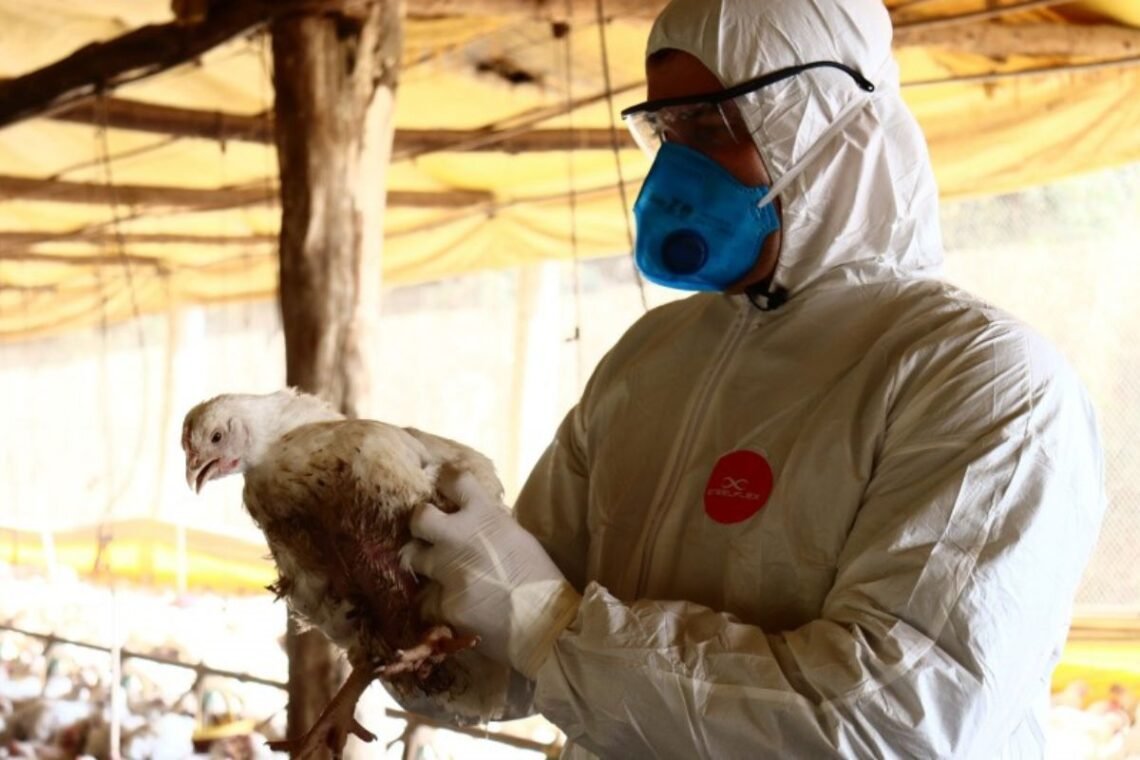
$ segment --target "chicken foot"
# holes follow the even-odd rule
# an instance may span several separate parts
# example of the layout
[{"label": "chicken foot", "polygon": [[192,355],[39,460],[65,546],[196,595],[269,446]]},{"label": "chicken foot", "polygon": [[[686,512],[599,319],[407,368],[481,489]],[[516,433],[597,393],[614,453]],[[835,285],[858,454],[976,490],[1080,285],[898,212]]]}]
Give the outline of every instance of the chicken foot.
[{"label": "chicken foot", "polygon": [[355,665],[348,679],[322,712],[313,726],[300,738],[269,742],[270,749],[288,752],[291,758],[311,758],[322,750],[331,751],[334,757],[339,757],[350,733],[368,743],[377,738],[354,718],[356,703],[375,677],[388,679],[404,673],[429,674],[432,667],[454,653],[474,647],[478,642],[478,637],[471,635],[457,635],[446,625],[437,625],[425,632],[419,643],[405,650],[399,650],[394,661],[378,667]]},{"label": "chicken foot", "polygon": [[365,666],[354,666],[350,676],[322,712],[313,726],[300,738],[269,742],[269,747],[275,751],[287,752],[291,758],[308,758],[316,756],[320,751],[331,751],[333,756],[339,758],[350,733],[368,743],[377,737],[363,727],[354,717],[356,703],[377,674],[375,669]]},{"label": "chicken foot", "polygon": [[377,669],[376,674],[385,679],[404,673],[413,672],[421,676],[430,672],[432,667],[450,655],[476,646],[479,640],[475,635],[456,635],[451,628],[445,625],[436,625],[424,633],[419,643],[410,648],[398,651],[395,660]]}]

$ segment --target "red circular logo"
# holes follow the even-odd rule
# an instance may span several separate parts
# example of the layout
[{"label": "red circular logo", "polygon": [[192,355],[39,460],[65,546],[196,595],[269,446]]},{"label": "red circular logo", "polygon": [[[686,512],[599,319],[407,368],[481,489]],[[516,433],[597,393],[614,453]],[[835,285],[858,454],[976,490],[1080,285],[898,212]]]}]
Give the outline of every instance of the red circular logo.
[{"label": "red circular logo", "polygon": [[766,503],[772,491],[774,477],[772,469],[764,457],[754,451],[740,450],[726,454],[718,460],[709,478],[704,495],[705,510],[711,519],[721,524],[731,524],[744,521],[759,511]]}]

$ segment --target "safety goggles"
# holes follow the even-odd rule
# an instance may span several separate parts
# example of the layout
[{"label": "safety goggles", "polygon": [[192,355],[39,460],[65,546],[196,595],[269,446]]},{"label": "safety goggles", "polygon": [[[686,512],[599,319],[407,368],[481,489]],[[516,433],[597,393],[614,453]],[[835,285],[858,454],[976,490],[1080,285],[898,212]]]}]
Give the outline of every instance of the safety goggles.
[{"label": "safety goggles", "polygon": [[706,152],[715,152],[749,140],[749,131],[746,125],[737,99],[808,70],[827,67],[837,69],[851,76],[859,87],[868,93],[874,91],[875,86],[858,71],[841,63],[829,61],[818,61],[780,69],[714,93],[647,101],[623,110],[621,116],[639,147],[652,159],[663,142],[676,142]]}]

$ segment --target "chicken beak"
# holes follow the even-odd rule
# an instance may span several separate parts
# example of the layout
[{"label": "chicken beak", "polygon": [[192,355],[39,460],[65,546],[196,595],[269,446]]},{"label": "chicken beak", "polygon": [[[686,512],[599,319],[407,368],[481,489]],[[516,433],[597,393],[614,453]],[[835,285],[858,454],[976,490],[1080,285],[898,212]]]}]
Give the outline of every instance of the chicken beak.
[{"label": "chicken beak", "polygon": [[198,463],[194,460],[188,459],[186,470],[186,480],[188,487],[197,494],[200,492],[205,482],[210,479],[210,476],[218,463],[217,459],[211,460],[199,466],[194,466]]},{"label": "chicken beak", "polygon": [[200,488],[197,484],[197,474],[201,468],[193,467],[188,461],[186,469],[186,482],[188,487],[196,493],[198,493]]}]

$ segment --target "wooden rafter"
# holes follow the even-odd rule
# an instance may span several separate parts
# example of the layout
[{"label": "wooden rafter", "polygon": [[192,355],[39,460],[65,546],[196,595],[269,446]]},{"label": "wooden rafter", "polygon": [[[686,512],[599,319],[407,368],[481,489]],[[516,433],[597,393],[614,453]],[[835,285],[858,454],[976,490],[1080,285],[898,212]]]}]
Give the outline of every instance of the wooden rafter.
[{"label": "wooden rafter", "polygon": [[1140,54],[1131,57],[1100,61],[1094,61],[1086,63],[1073,63],[1061,65],[1019,70],[992,72],[946,78],[912,81],[903,83],[902,87],[914,89],[943,86],[947,84],[989,84],[1065,74],[1091,74],[1106,71],[1118,71],[1140,66]]},{"label": "wooden rafter", "polygon": [[222,207],[242,206],[274,202],[274,195],[264,188],[228,187],[210,189],[122,184],[111,186],[101,183],[63,181],[0,175],[0,198],[84,204],[106,204],[113,203],[125,206]]},{"label": "wooden rafter", "polygon": [[928,28],[957,26],[985,21],[1034,10],[1044,9],[1073,2],[1073,0],[1019,0],[1021,1],[1003,5],[995,5],[984,10],[950,16],[937,16],[912,20],[896,20],[895,25],[896,31],[911,28]]},{"label": "wooden rafter", "polygon": [[896,47],[929,47],[984,55],[992,58],[1007,57],[1012,51],[1022,56],[1061,57],[1088,57],[1102,59],[1115,59],[1140,53],[1140,29],[1109,24],[1091,25],[1057,24],[1050,23],[1006,24],[983,22],[954,26],[914,26],[897,28],[894,41]]},{"label": "wooden rafter", "polygon": [[[418,0],[408,4],[407,17],[432,19],[444,16],[497,16],[516,17],[523,16],[542,20],[585,19],[595,19],[598,8],[597,0]],[[665,6],[665,0],[603,0],[602,9],[606,18],[625,17],[651,19]]]},{"label": "wooden rafter", "polygon": [[[916,23],[896,28],[895,46],[925,46],[999,57],[1014,49],[1021,55],[1080,57],[1111,59],[1134,55],[1140,50],[1140,30],[1116,25],[1075,25],[1042,23],[1010,25],[975,20],[971,23]],[[51,114],[53,119],[86,124],[105,124],[113,128],[223,141],[245,141],[266,144],[273,142],[272,114],[240,114],[166,106],[119,98],[89,99]],[[533,118],[524,123],[470,130],[397,130],[393,152],[396,159],[443,151],[502,151],[513,153],[572,150],[612,149],[615,137],[608,129],[533,129]],[[623,128],[615,135],[620,148],[634,147]],[[1018,4],[985,12],[989,14],[1023,6]],[[549,117],[541,113],[539,120]]]},{"label": "wooden rafter", "polygon": [[[249,115],[157,105],[129,99],[109,98],[104,100],[105,108],[96,101],[88,101],[53,114],[52,119],[78,123],[97,124],[105,123],[112,128],[148,132],[174,136],[226,141],[232,140],[268,144],[273,143],[273,122],[271,116],[262,114]],[[607,129],[546,129],[525,131],[428,129],[412,129],[396,130],[394,152],[400,155],[417,155],[448,150],[471,151],[505,151],[510,153],[613,148],[614,135]],[[625,129],[618,129],[617,144],[622,148],[635,147]]]},{"label": "wooden rafter", "polygon": [[51,114],[52,119],[83,124],[104,125],[113,128],[185,137],[224,141],[241,141],[269,144],[273,142],[272,116],[264,114],[249,115],[166,106],[128,99],[107,97],[99,99],[89,99]]},{"label": "wooden rafter", "polygon": [[[72,105],[98,92],[109,92],[119,85],[140,79],[188,62],[229,40],[278,18],[300,13],[357,15],[366,12],[367,3],[354,0],[207,0],[194,4],[203,12],[165,24],[147,25],[105,42],[93,43],[52,64],[16,78],[0,81],[0,127]],[[445,15],[530,15],[537,18],[561,18],[574,9],[580,18],[596,18],[596,0],[540,0],[486,0],[478,3],[467,0],[430,0],[414,3],[414,13],[424,18]],[[664,4],[663,0],[607,0],[607,16],[653,16]]]},{"label": "wooden rafter", "polygon": [[[237,235],[167,233],[140,233],[122,232],[117,235],[103,228],[60,233],[31,230],[0,230],[0,260],[23,260],[32,261],[44,259],[51,254],[26,250],[26,247],[42,243],[58,242],[73,243],[99,243],[111,239],[126,246],[137,245],[169,245],[214,247],[245,246],[275,243],[278,238],[277,233],[256,233]],[[88,260],[87,256],[76,256],[76,260]]]},{"label": "wooden rafter", "polygon": [[[0,175],[0,200],[15,199],[85,204],[116,204],[126,206],[154,206],[209,210],[277,203],[277,193],[262,185],[213,188],[198,188],[121,184],[110,187],[102,183],[76,182]],[[488,192],[475,190],[421,191],[392,190],[388,194],[387,204],[395,206],[433,208],[455,208],[491,202],[495,198]]]},{"label": "wooden rafter", "polygon": [[134,254],[96,254],[90,255],[45,253],[22,250],[11,251],[7,249],[8,242],[4,241],[5,249],[0,252],[0,261],[19,261],[83,267],[98,266],[146,266],[164,270],[176,268],[175,264],[157,257]]},{"label": "wooden rafter", "polygon": [[172,23],[141,27],[109,41],[87,45],[61,60],[25,75],[0,82],[0,127],[76,102],[101,90],[108,91],[121,84],[146,77],[192,60],[228,40],[266,22],[271,14],[287,11],[295,3],[283,2],[274,4],[265,0],[244,0],[240,2],[216,2],[211,5],[206,20],[196,24]]},{"label": "wooden rafter", "polygon": [[[106,42],[90,44],[54,63],[19,77],[0,81],[0,127],[74,105],[97,92],[109,92],[121,84],[143,78],[190,61],[234,37],[267,23],[273,18],[300,11],[319,12],[352,8],[355,0],[203,0],[195,5],[204,12],[169,23],[145,26]],[[419,0],[408,8],[410,17],[493,15],[556,18],[596,19],[600,8],[606,17],[653,17],[664,4],[663,0],[608,0],[600,7],[595,0]],[[1019,12],[1063,4],[1064,0],[1024,0],[986,10],[952,17],[937,17],[898,22],[896,32],[967,25]],[[87,116],[94,116],[93,107],[86,108]],[[263,127],[250,126],[255,132]]]}]

